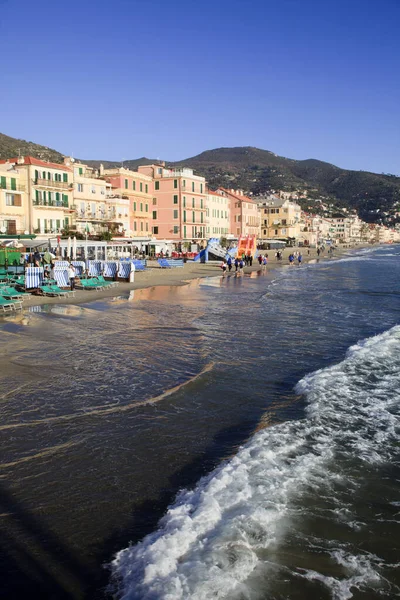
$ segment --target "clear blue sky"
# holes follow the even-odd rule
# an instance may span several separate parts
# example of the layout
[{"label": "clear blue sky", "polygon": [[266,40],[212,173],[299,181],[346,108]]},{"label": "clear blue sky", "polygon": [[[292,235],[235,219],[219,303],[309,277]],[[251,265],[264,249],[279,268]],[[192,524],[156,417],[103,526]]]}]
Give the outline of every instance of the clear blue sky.
[{"label": "clear blue sky", "polygon": [[108,1],[0,0],[1,94],[0,98],[1,132],[46,145],[79,158],[120,160],[144,156],[176,161],[215,147],[250,145],[293,158],[319,158],[343,167],[400,174],[400,0],[169,0],[118,0]]}]

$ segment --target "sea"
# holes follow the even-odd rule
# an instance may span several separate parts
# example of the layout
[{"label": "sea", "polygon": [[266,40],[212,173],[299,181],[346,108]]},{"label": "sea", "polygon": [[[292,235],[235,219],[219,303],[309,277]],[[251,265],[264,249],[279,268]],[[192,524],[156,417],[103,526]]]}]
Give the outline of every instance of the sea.
[{"label": "sea", "polygon": [[219,274],[178,286],[153,287],[108,299],[81,305],[43,305],[0,320],[0,597],[5,599],[230,600],[379,600],[400,598],[400,247],[386,246],[353,251],[336,258],[240,276]]}]

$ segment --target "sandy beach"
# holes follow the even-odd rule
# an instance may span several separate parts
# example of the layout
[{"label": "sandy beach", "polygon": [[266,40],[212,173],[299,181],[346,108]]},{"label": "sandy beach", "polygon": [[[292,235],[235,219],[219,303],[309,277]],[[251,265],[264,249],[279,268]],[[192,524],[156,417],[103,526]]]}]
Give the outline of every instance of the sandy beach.
[{"label": "sandy beach", "polygon": [[[212,262],[205,264],[197,262],[187,262],[183,268],[175,268],[169,269],[161,268],[156,261],[148,261],[148,268],[143,272],[135,272],[135,283],[119,282],[119,286],[113,286],[106,289],[97,291],[91,290],[75,290],[75,295],[67,298],[34,295],[30,294],[25,297],[23,303],[23,308],[47,304],[82,304],[105,298],[110,298],[125,294],[132,290],[143,289],[156,286],[179,286],[184,285],[190,280],[221,275],[220,262]],[[275,257],[275,250],[266,251],[268,258],[268,270],[279,268],[288,267],[288,257],[290,252],[301,251],[304,263],[317,260],[334,260],[346,253],[355,251],[364,247],[360,245],[355,248],[337,248],[330,259],[327,250],[318,257],[315,248],[309,250],[302,248],[285,248],[283,252],[283,259],[279,262]],[[254,261],[252,267],[244,267],[244,274],[249,274],[261,269],[258,261]],[[299,268],[296,263],[292,268]]]}]

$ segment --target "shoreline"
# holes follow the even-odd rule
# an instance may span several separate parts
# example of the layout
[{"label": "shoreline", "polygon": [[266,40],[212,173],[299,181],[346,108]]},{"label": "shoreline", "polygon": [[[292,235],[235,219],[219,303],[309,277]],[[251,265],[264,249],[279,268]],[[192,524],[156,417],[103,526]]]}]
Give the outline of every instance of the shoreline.
[{"label": "shoreline", "polygon": [[[182,267],[167,269],[160,268],[157,261],[148,261],[148,270],[141,272],[135,272],[135,282],[119,282],[119,285],[96,291],[92,290],[75,290],[75,297],[56,297],[27,294],[23,300],[22,309],[49,304],[79,305],[127,294],[131,291],[161,286],[185,286],[191,280],[217,276],[222,274],[219,264],[215,262],[202,264],[198,262],[188,262]],[[303,264],[312,263],[316,261],[333,261],[346,254],[352,253],[370,246],[371,245],[359,245],[351,248],[337,248],[330,259],[326,249],[325,254],[318,256],[315,248],[310,249],[310,255],[307,249],[295,247],[284,249],[284,255],[282,261],[277,261],[275,257],[275,250],[266,251],[268,258],[267,270],[289,267],[288,258],[290,252],[300,251],[303,255]],[[244,275],[263,270],[256,260],[251,267],[244,267],[243,271]],[[4,316],[14,315],[18,311],[6,313]],[[292,268],[302,268],[295,264]]]}]

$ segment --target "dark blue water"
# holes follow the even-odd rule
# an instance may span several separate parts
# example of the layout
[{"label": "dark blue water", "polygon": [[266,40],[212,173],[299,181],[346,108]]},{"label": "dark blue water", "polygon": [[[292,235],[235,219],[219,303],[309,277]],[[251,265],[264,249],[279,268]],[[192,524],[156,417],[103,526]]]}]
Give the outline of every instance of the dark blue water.
[{"label": "dark blue water", "polygon": [[28,584],[32,597],[101,597],[108,574],[100,568],[131,541],[135,546],[118,554],[112,570],[123,598],[235,598],[393,598],[398,594],[399,486],[398,420],[400,379],[399,284],[399,249],[384,248],[338,260],[247,277],[211,278],[180,288],[161,288],[136,292],[133,299],[80,307],[50,307],[48,312],[29,313],[19,322],[5,322],[1,331],[5,349],[0,377],[5,394],[2,398],[2,536],[4,597],[22,597]]}]

